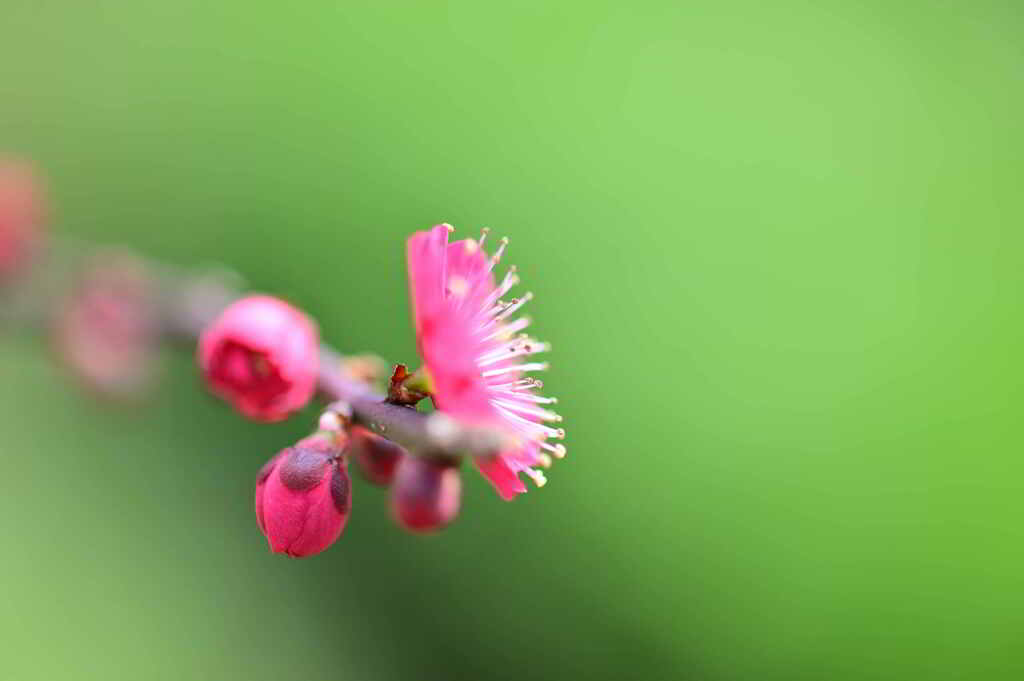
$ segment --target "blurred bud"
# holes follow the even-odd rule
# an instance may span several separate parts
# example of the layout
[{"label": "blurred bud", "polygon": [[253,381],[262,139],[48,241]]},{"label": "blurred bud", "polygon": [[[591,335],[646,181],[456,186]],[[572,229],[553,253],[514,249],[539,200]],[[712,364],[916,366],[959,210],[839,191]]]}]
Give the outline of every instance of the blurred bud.
[{"label": "blurred bud", "polygon": [[375,384],[383,380],[391,372],[391,366],[378,356],[371,354],[363,354],[359,355],[351,355],[344,358],[344,369],[353,379],[368,384]]},{"label": "blurred bud", "polygon": [[351,427],[348,453],[357,462],[362,473],[367,480],[375,484],[385,486],[391,484],[394,478],[398,464],[406,452],[401,446],[360,426]]},{"label": "blurred bud", "polygon": [[152,384],[158,328],[153,284],[144,262],[129,253],[109,252],[97,256],[92,264],[85,270],[79,283],[58,311],[54,329],[55,346],[64,364],[90,387],[107,396],[123,399],[138,397]]},{"label": "blurred bud", "polygon": [[14,273],[30,259],[39,246],[44,215],[44,202],[40,185],[30,166],[16,161],[0,159],[0,281]]},{"label": "blurred bud", "polygon": [[397,521],[411,532],[430,532],[438,530],[449,524],[456,516],[459,508],[461,492],[461,480],[457,463],[430,459],[411,455],[402,457],[398,465],[392,495],[392,505]]},{"label": "blurred bud", "polygon": [[345,459],[337,455],[338,448],[308,438],[291,448],[285,449],[264,466],[257,482],[255,497],[255,508],[260,529],[267,538],[273,552],[286,554],[293,557],[304,557],[320,553],[334,543],[343,531],[351,510],[351,486]]},{"label": "blurred bud", "polygon": [[319,341],[316,326],[304,313],[279,299],[263,295],[243,298],[227,307],[201,335],[198,350],[198,361],[212,390],[248,417],[258,421],[279,421],[306,405],[314,394],[319,363]]}]

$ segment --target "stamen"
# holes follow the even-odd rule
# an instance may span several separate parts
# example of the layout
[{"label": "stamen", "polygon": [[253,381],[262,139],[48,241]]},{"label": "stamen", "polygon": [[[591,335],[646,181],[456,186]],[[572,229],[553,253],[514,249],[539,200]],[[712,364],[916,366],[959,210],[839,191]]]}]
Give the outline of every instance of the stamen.
[{"label": "stamen", "polygon": [[500,241],[500,245],[496,252],[491,256],[492,266],[500,261],[505,249],[508,245],[509,241],[508,237],[503,237]]},{"label": "stamen", "polygon": [[481,366],[512,357],[515,351],[520,348],[521,342],[517,339],[513,339],[502,343],[492,350],[478,357],[476,362]]},{"label": "stamen", "polygon": [[517,389],[524,390],[532,389],[537,384],[534,378],[524,378],[512,382],[490,386],[491,389],[496,390],[506,390],[513,391]]},{"label": "stamen", "polygon": [[501,399],[494,399],[492,403],[518,413],[536,417],[546,421],[560,422],[563,420],[561,416],[551,411]]},{"label": "stamen", "polygon": [[494,317],[494,322],[499,322],[512,315],[524,305],[528,302],[533,299],[533,294],[530,291],[521,298],[512,300],[510,304],[501,312]]},{"label": "stamen", "polygon": [[527,468],[523,470],[533,481],[538,488],[542,487],[546,484],[547,480],[543,473],[537,469]]},{"label": "stamen", "polygon": [[538,464],[544,468],[551,468],[553,462],[551,456],[542,453],[537,455],[538,457]]},{"label": "stamen", "polygon": [[518,401],[529,402],[539,404],[557,404],[558,399],[545,397],[526,392],[510,390],[503,390],[492,387],[491,391],[500,395],[508,396],[509,399],[514,399]]},{"label": "stamen", "polygon": [[566,455],[566,448],[561,444],[555,444],[553,445],[546,442],[539,443],[541,448],[551,452],[555,458],[560,459],[564,458]]},{"label": "stamen", "polygon": [[498,411],[506,416],[509,420],[514,422],[522,432],[527,432],[537,437],[544,438],[564,438],[564,430],[552,428],[537,422],[526,419],[501,406],[497,406]]},{"label": "stamen", "polygon": [[496,323],[493,319],[481,328],[480,331],[486,331],[490,326],[497,325],[497,329],[481,339],[484,342],[497,338],[511,338],[516,333],[528,327],[532,321],[530,317],[526,316],[504,325]]},{"label": "stamen", "polygon": [[481,229],[481,236],[478,242],[478,246],[482,248],[487,237],[490,231],[490,228],[485,227]]},{"label": "stamen", "polygon": [[523,343],[519,341],[520,345],[513,345],[510,347],[504,347],[499,350],[484,356],[478,360],[478,366],[483,367],[500,361],[504,361],[512,358],[534,354],[547,351],[550,347],[544,343]]},{"label": "stamen", "polygon": [[509,366],[482,372],[481,376],[486,378],[512,372],[518,372],[541,371],[549,369],[549,364],[545,362],[538,363],[529,363],[518,365],[513,365]]},{"label": "stamen", "polygon": [[519,278],[515,273],[515,268],[513,265],[506,274],[500,286],[490,293],[480,306],[481,311],[480,315],[490,316],[491,310],[498,299],[506,293],[514,286],[519,283]]},{"label": "stamen", "polygon": [[498,300],[488,308],[483,309],[482,313],[483,317],[492,318],[501,312],[505,310],[512,304],[518,300],[514,298],[512,302],[507,302],[502,300]]}]

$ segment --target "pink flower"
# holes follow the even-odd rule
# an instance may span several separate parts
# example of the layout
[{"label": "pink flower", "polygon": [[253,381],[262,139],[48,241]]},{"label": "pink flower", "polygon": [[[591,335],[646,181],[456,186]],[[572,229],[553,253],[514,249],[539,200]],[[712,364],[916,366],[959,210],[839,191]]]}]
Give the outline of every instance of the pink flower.
[{"label": "pink flower", "polygon": [[43,199],[40,187],[30,167],[18,162],[0,159],[0,277],[5,277],[13,273],[31,257],[40,240],[43,218]]},{"label": "pink flower", "polygon": [[461,479],[456,463],[432,460],[415,456],[404,456],[399,463],[392,492],[392,508],[398,522],[409,531],[420,533],[434,532],[449,524],[458,513],[461,496]]},{"label": "pink flower", "polygon": [[272,551],[295,557],[303,557],[320,553],[334,543],[343,531],[351,510],[351,485],[345,460],[337,455],[337,448],[312,436],[281,452],[263,467],[257,482],[255,497],[255,508],[260,529],[267,538]]},{"label": "pink flower", "polygon": [[489,460],[476,461],[481,473],[491,481],[502,498],[510,500],[527,489],[517,475],[525,472],[540,487],[546,480],[536,466],[549,467],[552,457],[564,457],[565,447],[547,440],[564,438],[564,430],[546,425],[562,418],[544,407],[557,401],[533,393],[542,383],[523,374],[546,369],[548,364],[529,361],[529,356],[547,350],[548,346],[519,333],[531,323],[527,317],[514,318],[531,294],[505,302],[501,300],[519,280],[512,267],[497,286],[492,272],[508,241],[504,238],[496,253],[489,257],[483,249],[486,231],[479,241],[471,239],[447,243],[452,227],[443,224],[411,236],[406,247],[414,318],[420,351],[432,381],[434,402],[439,409],[464,422],[501,428],[518,437],[521,444]]},{"label": "pink flower", "polygon": [[357,462],[365,478],[375,484],[383,486],[390,485],[394,478],[399,462],[405,454],[405,450],[399,445],[360,426],[351,426],[349,448],[346,453]]},{"label": "pink flower", "polygon": [[280,421],[307,404],[314,394],[319,364],[319,341],[316,326],[305,314],[281,300],[268,296],[258,295],[244,298],[228,306],[202,334],[199,341],[198,360],[212,390],[254,421]]},{"label": "pink flower", "polygon": [[106,396],[123,399],[139,397],[152,382],[157,329],[157,325],[153,285],[144,263],[130,254],[110,252],[97,257],[59,310],[54,329],[54,339],[58,353],[66,366],[89,386]]}]

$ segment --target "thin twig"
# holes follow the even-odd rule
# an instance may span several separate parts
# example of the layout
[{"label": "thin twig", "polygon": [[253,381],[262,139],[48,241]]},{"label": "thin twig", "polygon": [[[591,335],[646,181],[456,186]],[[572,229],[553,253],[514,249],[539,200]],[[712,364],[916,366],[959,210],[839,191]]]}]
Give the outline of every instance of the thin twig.
[{"label": "thin twig", "polygon": [[[345,402],[351,409],[353,421],[400,445],[417,456],[445,458],[464,456],[491,457],[514,446],[516,441],[500,430],[462,425],[441,412],[427,414],[410,407],[387,403],[384,395],[378,394],[363,382],[351,377],[346,370],[344,356],[327,345],[321,346],[318,390],[330,402]],[[193,271],[147,260],[156,282],[163,333],[168,339],[183,342],[192,348],[202,332],[225,307],[242,296],[239,278],[228,270]]]}]

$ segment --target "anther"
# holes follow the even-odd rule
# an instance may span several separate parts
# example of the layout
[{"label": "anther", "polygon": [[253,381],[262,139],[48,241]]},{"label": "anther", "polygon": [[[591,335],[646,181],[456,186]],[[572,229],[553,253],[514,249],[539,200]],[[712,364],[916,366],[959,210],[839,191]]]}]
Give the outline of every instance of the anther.
[{"label": "anther", "polygon": [[542,487],[546,484],[547,480],[543,473],[541,471],[534,469],[528,468],[523,471],[531,478],[538,488]]},{"label": "anther", "polygon": [[553,445],[546,442],[540,442],[539,445],[542,449],[549,451],[557,459],[563,459],[566,455],[566,449],[564,445],[558,444]]},{"label": "anther", "polygon": [[499,262],[504,251],[510,240],[506,237],[502,237],[499,247],[491,259],[494,264]]}]

